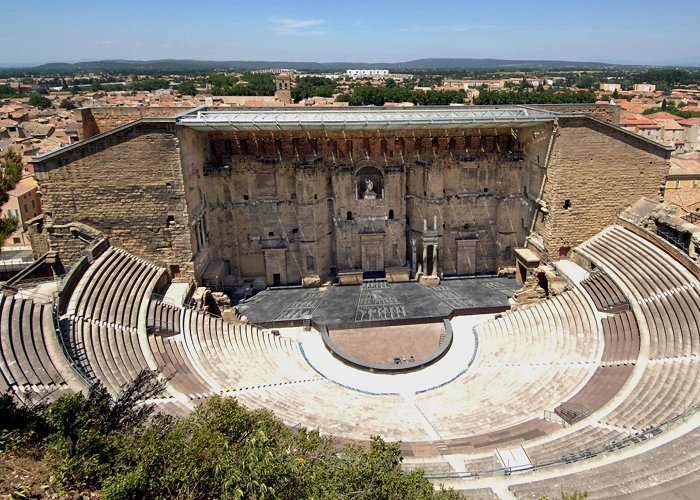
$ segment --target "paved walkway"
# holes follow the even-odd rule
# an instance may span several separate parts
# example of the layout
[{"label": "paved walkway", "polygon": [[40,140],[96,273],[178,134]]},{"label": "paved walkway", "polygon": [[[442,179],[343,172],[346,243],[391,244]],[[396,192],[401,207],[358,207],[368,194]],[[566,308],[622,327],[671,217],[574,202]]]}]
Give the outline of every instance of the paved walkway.
[{"label": "paved walkway", "polygon": [[453,334],[453,344],[443,358],[423,369],[413,372],[397,374],[385,374],[373,373],[349,366],[332,356],[325,346],[319,333],[313,330],[306,332],[301,328],[285,328],[280,330],[281,335],[301,341],[304,354],[309,364],[326,378],[344,386],[364,392],[379,394],[401,394],[410,395],[433,388],[453,380],[466,370],[476,354],[476,346],[473,327],[494,315],[457,316],[452,320]]},{"label": "paved walkway", "polygon": [[584,279],[588,276],[589,272],[583,268],[571,261],[567,260],[560,260],[553,263],[555,268],[563,275],[574,284],[578,286]]}]

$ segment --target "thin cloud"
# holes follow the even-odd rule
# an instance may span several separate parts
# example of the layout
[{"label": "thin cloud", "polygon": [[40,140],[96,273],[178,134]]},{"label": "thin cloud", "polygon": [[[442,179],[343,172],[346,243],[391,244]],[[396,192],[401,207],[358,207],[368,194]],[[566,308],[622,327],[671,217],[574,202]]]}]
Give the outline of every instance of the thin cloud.
[{"label": "thin cloud", "polygon": [[400,28],[401,31],[421,32],[432,33],[443,33],[447,32],[458,33],[493,30],[498,29],[498,26],[494,25],[489,25],[481,23],[463,23],[461,24],[448,24],[434,25],[416,24]]},{"label": "thin cloud", "polygon": [[284,35],[295,35],[300,34],[305,35],[324,34],[322,30],[317,29],[318,26],[322,25],[326,22],[321,19],[307,19],[285,18],[268,18],[268,22],[272,24],[272,27],[277,34]]}]

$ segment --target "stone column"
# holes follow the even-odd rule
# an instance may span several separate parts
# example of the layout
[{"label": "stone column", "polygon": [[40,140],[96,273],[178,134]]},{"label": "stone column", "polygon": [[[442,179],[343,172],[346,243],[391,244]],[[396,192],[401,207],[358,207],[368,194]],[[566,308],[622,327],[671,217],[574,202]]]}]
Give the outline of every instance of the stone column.
[{"label": "stone column", "polygon": [[423,247],[422,265],[422,269],[423,273],[427,273],[427,249],[428,247],[424,242]]},{"label": "stone column", "polygon": [[415,243],[415,239],[411,239],[411,265],[412,271],[415,275],[417,268],[417,253]]},{"label": "stone column", "polygon": [[438,260],[438,245],[436,242],[434,245],[434,252],[433,263],[432,276],[437,276]]}]

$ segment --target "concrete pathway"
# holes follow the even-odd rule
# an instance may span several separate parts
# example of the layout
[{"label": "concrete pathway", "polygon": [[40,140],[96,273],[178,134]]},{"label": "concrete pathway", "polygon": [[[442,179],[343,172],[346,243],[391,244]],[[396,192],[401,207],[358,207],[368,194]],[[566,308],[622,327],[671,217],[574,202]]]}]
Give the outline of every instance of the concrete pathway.
[{"label": "concrete pathway", "polygon": [[325,377],[341,385],[365,392],[380,394],[413,394],[433,388],[448,382],[461,375],[468,368],[476,353],[476,345],[473,327],[494,315],[458,316],[452,319],[453,337],[452,346],[442,358],[430,366],[413,372],[398,374],[387,374],[373,373],[349,366],[332,356],[325,346],[319,333],[313,330],[306,332],[301,328],[290,328],[280,329],[281,335],[300,341],[307,360],[311,366]]}]

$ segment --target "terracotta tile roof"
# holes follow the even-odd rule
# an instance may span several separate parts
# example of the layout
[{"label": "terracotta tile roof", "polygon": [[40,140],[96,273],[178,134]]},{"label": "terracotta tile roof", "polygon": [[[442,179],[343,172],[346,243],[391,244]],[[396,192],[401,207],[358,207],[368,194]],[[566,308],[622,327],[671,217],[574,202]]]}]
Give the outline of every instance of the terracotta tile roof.
[{"label": "terracotta tile roof", "polygon": [[675,119],[655,119],[655,121],[661,125],[665,130],[684,130],[684,126],[683,128]]},{"label": "terracotta tile roof", "polygon": [[669,170],[669,176],[680,175],[698,175],[700,178],[700,158],[686,158],[672,157]]},{"label": "terracotta tile roof", "polygon": [[651,114],[645,115],[647,118],[657,120],[661,119],[664,120],[676,120],[681,118],[677,116],[667,112],[657,112]]},{"label": "terracotta tile roof", "polygon": [[700,189],[686,188],[684,189],[668,189],[665,191],[664,200],[675,204],[688,210],[692,207],[700,202]]}]

